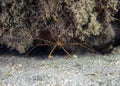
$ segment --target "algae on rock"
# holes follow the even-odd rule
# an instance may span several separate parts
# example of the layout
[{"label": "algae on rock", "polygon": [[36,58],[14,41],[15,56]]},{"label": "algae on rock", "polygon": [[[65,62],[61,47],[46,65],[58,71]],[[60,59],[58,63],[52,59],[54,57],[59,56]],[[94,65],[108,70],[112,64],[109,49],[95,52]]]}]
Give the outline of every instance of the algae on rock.
[{"label": "algae on rock", "polygon": [[77,28],[76,31],[75,36],[79,39],[85,41],[90,44],[94,46],[97,45],[103,45],[107,43],[108,43],[113,40],[114,36],[114,32],[112,28],[110,23],[113,21],[112,15],[113,16],[116,11],[117,13],[117,1],[113,0],[81,0],[75,3],[70,4],[70,8],[73,14],[74,22],[75,23]]},{"label": "algae on rock", "polygon": [[0,3],[1,12],[0,15],[0,22],[2,25],[1,29],[0,27],[1,31],[0,38],[1,44],[3,44],[7,45],[7,46],[17,50],[21,53],[27,52],[26,51],[30,46],[32,46],[32,40],[33,42],[32,34],[31,36],[27,23],[28,25],[27,18],[27,5],[25,1],[26,0],[17,1],[19,0],[1,0]]},{"label": "algae on rock", "polygon": [[[25,53],[30,47],[34,46],[34,42],[37,38],[41,38],[45,39],[46,37],[41,36],[41,31],[42,32],[48,29],[50,29],[56,38],[62,40],[60,41],[66,43],[73,42],[83,42],[87,43],[91,46],[97,46],[106,44],[113,40],[115,33],[114,35],[114,30],[111,26],[111,22],[114,21],[113,15],[118,11],[117,8],[118,4],[119,6],[120,1],[114,0],[77,0],[79,1],[73,0],[0,0],[0,44],[4,44],[13,49],[17,50],[21,53]],[[52,40],[51,37],[47,36],[48,38],[46,39]]]}]

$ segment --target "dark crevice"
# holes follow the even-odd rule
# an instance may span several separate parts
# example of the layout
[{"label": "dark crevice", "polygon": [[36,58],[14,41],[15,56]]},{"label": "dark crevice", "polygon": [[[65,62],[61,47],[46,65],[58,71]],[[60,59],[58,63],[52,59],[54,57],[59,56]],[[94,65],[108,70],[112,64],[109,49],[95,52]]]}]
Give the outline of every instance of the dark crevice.
[{"label": "dark crevice", "polygon": [[[39,46],[35,48],[27,55],[31,57],[32,56],[48,56],[51,51],[53,47],[47,46]],[[58,55],[59,56],[65,56],[66,54],[61,48],[57,47],[52,54],[52,56]],[[71,53],[71,50],[66,50],[70,53]],[[29,50],[28,51],[29,53]]]},{"label": "dark crevice", "polygon": [[[9,48],[5,45],[0,45],[0,55],[20,55],[20,53],[18,51],[14,50],[13,50]],[[22,54],[21,53],[21,55],[22,55]]]}]

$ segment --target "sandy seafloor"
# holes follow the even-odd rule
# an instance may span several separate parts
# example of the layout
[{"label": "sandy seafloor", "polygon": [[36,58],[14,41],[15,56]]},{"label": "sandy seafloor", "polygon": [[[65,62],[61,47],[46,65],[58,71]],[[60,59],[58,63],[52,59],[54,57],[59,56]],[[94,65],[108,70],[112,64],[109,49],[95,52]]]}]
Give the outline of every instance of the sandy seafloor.
[{"label": "sandy seafloor", "polygon": [[54,56],[53,59],[47,59],[47,57],[37,56],[39,57],[26,57],[22,56],[6,55],[1,55],[0,58],[0,86],[120,86],[120,54],[116,54],[118,53],[114,54],[105,55],[93,54],[88,54],[75,56],[72,58],[66,59],[65,56]]}]

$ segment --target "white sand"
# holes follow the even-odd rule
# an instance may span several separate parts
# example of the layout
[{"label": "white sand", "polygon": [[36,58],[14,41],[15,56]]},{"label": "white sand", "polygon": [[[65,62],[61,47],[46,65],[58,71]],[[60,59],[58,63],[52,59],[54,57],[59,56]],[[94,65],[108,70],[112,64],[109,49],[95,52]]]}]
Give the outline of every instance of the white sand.
[{"label": "white sand", "polygon": [[55,55],[53,59],[48,59],[46,58],[42,59],[42,57],[34,57],[28,58],[20,56],[19,57],[17,56],[5,55],[0,56],[0,86],[120,86],[120,54],[108,55],[103,55],[105,56],[99,55],[94,55],[89,54],[85,55],[79,55],[77,58],[75,55],[75,58],[65,59],[65,57],[59,56],[60,57],[56,56]]}]

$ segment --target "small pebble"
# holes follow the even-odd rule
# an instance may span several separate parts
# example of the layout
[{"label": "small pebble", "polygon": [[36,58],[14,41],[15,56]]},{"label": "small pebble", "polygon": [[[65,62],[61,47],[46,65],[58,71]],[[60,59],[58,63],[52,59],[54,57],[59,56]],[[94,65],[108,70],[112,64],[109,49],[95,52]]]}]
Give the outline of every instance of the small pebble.
[{"label": "small pebble", "polygon": [[77,55],[73,55],[73,59],[74,57],[75,59],[79,57]]}]

